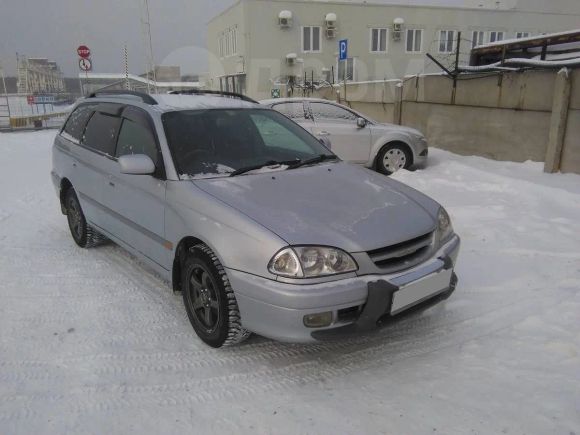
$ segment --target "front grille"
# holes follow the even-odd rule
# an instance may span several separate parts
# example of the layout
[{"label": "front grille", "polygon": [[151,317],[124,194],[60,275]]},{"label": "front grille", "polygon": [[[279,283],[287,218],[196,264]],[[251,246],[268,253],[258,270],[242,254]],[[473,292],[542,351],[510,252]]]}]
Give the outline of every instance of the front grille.
[{"label": "front grille", "polygon": [[431,250],[433,239],[433,231],[421,236],[399,243],[386,247],[373,250],[367,252],[370,258],[377,267],[386,273],[400,271],[414,266],[419,263],[427,257]]}]

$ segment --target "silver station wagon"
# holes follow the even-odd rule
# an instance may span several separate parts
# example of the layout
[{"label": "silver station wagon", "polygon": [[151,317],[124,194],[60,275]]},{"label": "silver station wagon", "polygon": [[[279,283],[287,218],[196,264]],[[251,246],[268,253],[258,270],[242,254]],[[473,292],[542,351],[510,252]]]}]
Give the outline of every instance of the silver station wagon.
[{"label": "silver station wagon", "polygon": [[306,342],[331,339],[348,334],[372,330],[410,307],[417,309],[447,298],[454,291],[457,280],[454,269],[460,243],[445,210],[435,201],[399,182],[362,167],[343,162],[310,133],[280,113],[240,95],[206,91],[169,95],[112,92],[92,95],[76,105],[54,142],[52,178],[75,243],[88,248],[110,239],[144,261],[182,293],[187,314],[198,336],[212,347],[239,343],[253,332],[279,341]]}]

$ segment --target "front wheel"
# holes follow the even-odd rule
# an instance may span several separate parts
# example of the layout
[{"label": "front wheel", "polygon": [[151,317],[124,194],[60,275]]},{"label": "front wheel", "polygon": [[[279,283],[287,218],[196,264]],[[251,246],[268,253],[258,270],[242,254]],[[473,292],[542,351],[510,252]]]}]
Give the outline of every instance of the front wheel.
[{"label": "front wheel", "polygon": [[195,331],[202,341],[215,348],[240,343],[248,337],[251,333],[241,326],[241,317],[235,296],[223,267],[213,252],[205,244],[200,244],[191,248],[182,270],[182,290],[185,307],[190,321]]},{"label": "front wheel", "polygon": [[397,142],[386,145],[382,150],[381,150],[377,158],[377,170],[385,175],[389,175],[401,169],[406,169],[411,165],[412,157],[408,148],[405,144]]}]

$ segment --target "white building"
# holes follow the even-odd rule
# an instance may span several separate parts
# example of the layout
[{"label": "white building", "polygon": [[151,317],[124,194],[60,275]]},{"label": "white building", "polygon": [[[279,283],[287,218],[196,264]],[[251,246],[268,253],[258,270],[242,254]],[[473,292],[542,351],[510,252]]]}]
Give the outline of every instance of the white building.
[{"label": "white building", "polygon": [[23,56],[18,56],[17,71],[17,75],[18,79],[17,84],[18,93],[24,94],[43,93],[58,93],[65,92],[64,76],[56,62],[50,61],[46,58],[27,58]]},{"label": "white building", "polygon": [[[346,75],[347,80],[362,81],[391,79],[424,72],[437,72],[441,69],[425,55],[429,53],[445,66],[452,67],[455,61],[455,53],[459,43],[459,63],[468,63],[470,50],[473,46],[510,38],[517,38],[578,28],[580,20],[580,0],[458,0],[424,0],[408,1],[400,4],[379,0],[344,0],[340,1],[310,0],[238,0],[235,4],[211,20],[208,25],[208,48],[210,52],[208,85],[212,88],[246,93],[255,98],[269,97],[272,89],[281,88],[283,95],[291,85],[299,85],[304,81],[342,81]],[[344,62],[338,62],[339,40],[348,39],[348,58],[344,72]],[[461,7],[442,6],[461,3]]]}]

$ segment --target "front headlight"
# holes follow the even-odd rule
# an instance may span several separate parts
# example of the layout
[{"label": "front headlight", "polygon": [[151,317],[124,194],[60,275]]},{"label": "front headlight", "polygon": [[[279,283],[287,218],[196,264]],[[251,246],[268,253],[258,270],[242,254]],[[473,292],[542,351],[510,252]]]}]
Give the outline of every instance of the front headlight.
[{"label": "front headlight", "polygon": [[309,278],[343,273],[356,271],[359,268],[353,258],[347,253],[340,249],[331,247],[309,246],[295,246],[285,248],[278,252],[270,261],[268,267],[269,271],[274,274],[287,277],[300,278]]},{"label": "front headlight", "polygon": [[440,244],[446,241],[450,238],[453,233],[453,229],[451,221],[449,216],[445,209],[441,207],[438,214],[438,237]]}]

